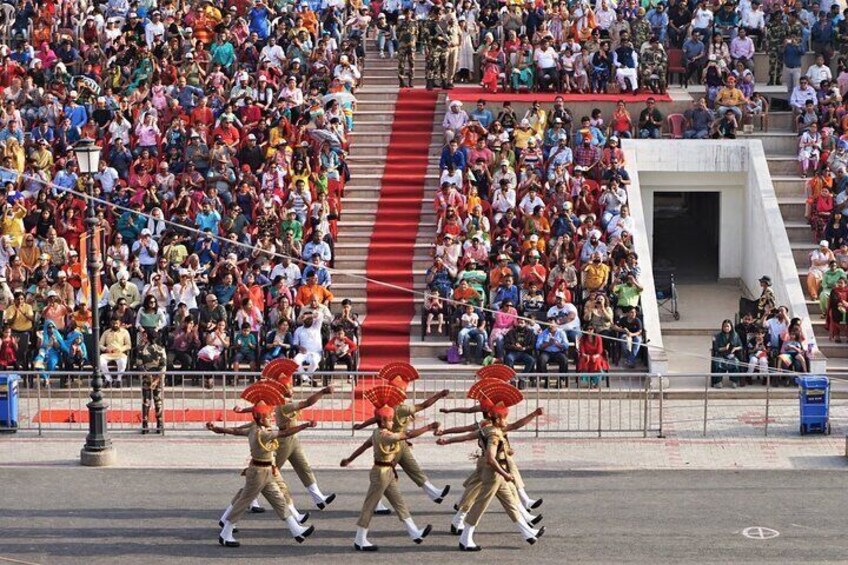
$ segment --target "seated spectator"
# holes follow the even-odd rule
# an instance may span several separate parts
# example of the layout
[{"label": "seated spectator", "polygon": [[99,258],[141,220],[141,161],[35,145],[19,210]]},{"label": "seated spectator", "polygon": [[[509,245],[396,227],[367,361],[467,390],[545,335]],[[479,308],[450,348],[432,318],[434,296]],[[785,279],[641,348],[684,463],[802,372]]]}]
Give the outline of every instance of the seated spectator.
[{"label": "seated spectator", "polygon": [[[356,368],[355,353],[357,349],[356,343],[346,335],[345,329],[341,326],[337,326],[334,330],[332,336],[325,347],[327,353],[326,366],[327,371],[334,371],[337,364],[342,363],[346,366],[348,371],[354,371]],[[328,378],[325,376],[325,386],[329,385]]]},{"label": "seated spectator", "polygon": [[[559,374],[563,375],[568,372],[568,352],[570,345],[566,331],[561,325],[565,320],[565,316],[558,316],[552,323],[548,324],[536,338],[535,347],[537,354],[537,363],[536,370],[540,373],[548,373],[548,363],[553,362],[557,364]],[[560,377],[561,380],[568,377]],[[545,386],[550,385],[546,381]]]},{"label": "seated spectator", "polygon": [[601,336],[595,332],[595,327],[591,324],[586,327],[585,333],[581,334],[578,341],[578,351],[577,372],[591,374],[588,376],[582,376],[581,379],[588,380],[591,388],[598,388],[600,380],[599,373],[606,373],[609,369],[609,364],[606,355],[604,341]]},{"label": "seated spectator", "polygon": [[624,341],[623,345],[624,363],[625,367],[631,369],[635,367],[639,353],[641,349],[643,327],[641,321],[638,317],[638,308],[630,308],[625,315],[617,320],[615,327],[620,333],[619,336]]},{"label": "seated spectator", "polygon": [[656,102],[654,98],[648,98],[647,103],[647,107],[641,111],[639,118],[639,137],[643,139],[660,139],[662,132],[662,126],[663,116],[656,107]]},{"label": "seated spectator", "polygon": [[[534,354],[534,350],[536,341],[536,337],[533,331],[527,324],[524,318],[518,318],[515,326],[510,329],[504,338],[504,353],[505,351],[504,363],[508,366],[513,368],[519,363],[523,366],[522,371],[525,373],[530,373],[536,368],[536,360]],[[519,379],[519,388],[523,388],[527,385],[523,379]]]},{"label": "seated spectator", "polygon": [[117,388],[121,387],[123,374],[127,367],[129,353],[133,348],[129,333],[121,324],[119,318],[113,318],[108,329],[102,335],[99,343],[100,351],[100,369],[103,373],[106,387],[113,387],[113,378],[110,367],[110,363],[114,362],[117,370],[114,380]]},{"label": "seated spectator", "polygon": [[713,111],[708,108],[706,98],[701,97],[694,103],[694,107],[686,110],[685,115],[688,125],[682,136],[686,139],[705,139],[709,137],[712,125],[715,120],[715,115]]},{"label": "seated spectator", "polygon": [[[721,331],[714,335],[712,349],[713,365],[711,372],[716,373],[727,373],[734,375],[741,371],[740,362],[742,357],[743,347],[742,341],[736,333],[730,320],[725,320],[722,324]],[[713,375],[711,379],[711,387],[716,388],[722,388],[722,377]],[[740,377],[730,376],[732,388],[736,388],[739,383],[743,384]]]}]

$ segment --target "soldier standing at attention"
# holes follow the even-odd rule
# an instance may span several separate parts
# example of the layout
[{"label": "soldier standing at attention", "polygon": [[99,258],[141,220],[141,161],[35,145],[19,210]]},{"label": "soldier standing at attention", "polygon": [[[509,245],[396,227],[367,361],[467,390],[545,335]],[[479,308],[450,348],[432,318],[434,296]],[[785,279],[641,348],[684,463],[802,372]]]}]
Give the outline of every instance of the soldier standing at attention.
[{"label": "soldier standing at attention", "polygon": [[431,91],[438,82],[442,88],[448,88],[447,65],[449,38],[445,29],[440,23],[440,6],[434,6],[430,12],[430,17],[427,21],[421,39],[424,45],[426,64],[426,88]]},{"label": "soldier standing at attention", "polygon": [[782,12],[778,11],[771,14],[765,30],[765,38],[769,61],[769,71],[768,84],[769,86],[781,84],[783,69],[783,49],[786,36],[786,29]]},{"label": "soldier standing at attention", "polygon": [[[263,370],[263,377],[277,382],[282,385],[288,402],[276,406],[274,413],[277,425],[281,431],[296,427],[301,411],[314,405],[324,396],[333,392],[332,387],[325,387],[301,402],[292,402],[293,384],[293,374],[298,368],[297,364],[289,359],[279,359],[268,364]],[[336,495],[332,494],[325,496],[318,487],[317,482],[306,457],[296,436],[290,435],[281,440],[276,451],[275,461],[280,467],[288,461],[302,483],[307,489],[314,503],[319,510],[323,510],[336,499]]]},{"label": "soldier standing at attention", "polygon": [[156,421],[156,433],[161,435],[164,431],[162,395],[164,384],[164,376],[167,365],[167,354],[165,348],[160,344],[157,331],[152,328],[146,328],[139,334],[141,345],[137,357],[139,364],[145,372],[142,378],[142,434],[149,433],[148,421],[151,399],[153,402]]},{"label": "soldier standing at attention", "polygon": [[284,430],[273,431],[269,420],[275,405],[284,401],[281,390],[271,383],[260,381],[247,388],[241,397],[254,403],[252,410],[253,422],[247,427],[231,428],[215,426],[211,422],[206,424],[207,429],[219,434],[246,436],[250,445],[251,463],[242,473],[245,477],[245,485],[234,502],[219,536],[219,544],[228,547],[237,547],[241,544],[233,536],[235,525],[245,512],[252,501],[260,493],[267,499],[276,513],[287,525],[296,542],[301,543],[314,532],[314,525],[305,529],[289,511],[284,493],[286,486],[280,477],[274,461],[274,455],[280,439],[290,436],[315,425],[314,421]]},{"label": "soldier standing at attention", "polygon": [[346,467],[369,448],[374,448],[374,465],[371,470],[369,488],[358,520],[354,548],[358,551],[377,551],[378,547],[370,543],[367,538],[368,529],[378,503],[385,496],[405,526],[410,537],[416,544],[420,544],[431,532],[432,526],[428,525],[421,529],[417,527],[408,510],[399,490],[397,473],[395,469],[402,447],[406,441],[438,428],[438,423],[434,422],[423,427],[407,431],[396,432],[392,431],[393,422],[395,415],[394,407],[402,403],[406,396],[403,390],[388,384],[381,384],[365,392],[365,396],[375,407],[375,417],[379,427],[373,432],[372,436],[349,456],[341,461],[340,466]]},{"label": "soldier standing at attention", "polygon": [[451,3],[446,3],[447,9],[440,23],[443,27],[448,38],[446,73],[447,84],[446,88],[453,88],[454,79],[458,70],[459,62],[459,54],[461,39],[461,33],[456,14]]},{"label": "soldier standing at attention", "polygon": [[[413,87],[414,76],[415,72],[415,63],[414,59],[418,36],[418,27],[411,17],[412,13],[408,8],[404,13],[398,16],[398,23],[396,34],[398,41],[397,61],[398,63],[397,71],[400,88],[405,86]],[[404,76],[407,76],[407,83],[404,82]]]},{"label": "soldier standing at attention", "polygon": [[[450,484],[441,489],[431,483],[420,467],[412,452],[411,444],[403,441],[399,448],[397,463],[414,483],[425,491],[429,498],[440,505],[450,490]],[[449,390],[442,390],[418,404],[412,404],[402,403],[393,409],[393,418],[391,430],[396,433],[403,433],[408,429],[416,414],[428,408],[449,394]],[[420,375],[412,365],[402,362],[386,364],[377,375],[390,384],[405,391],[410,382],[418,379]],[[376,416],[354,426],[354,430],[360,430],[379,422]],[[378,508],[378,513],[388,513],[387,509],[381,504]]]}]

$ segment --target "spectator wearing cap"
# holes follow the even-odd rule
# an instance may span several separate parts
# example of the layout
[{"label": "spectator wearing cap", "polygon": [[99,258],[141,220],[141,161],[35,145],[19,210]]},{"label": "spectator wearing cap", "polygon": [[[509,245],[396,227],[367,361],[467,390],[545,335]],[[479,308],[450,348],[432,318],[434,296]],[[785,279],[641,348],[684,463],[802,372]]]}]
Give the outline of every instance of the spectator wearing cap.
[{"label": "spectator wearing cap", "polygon": [[141,303],[141,297],[137,286],[129,282],[129,273],[125,270],[118,272],[117,278],[117,282],[110,286],[109,291],[109,296],[108,301],[110,306],[114,307],[120,299],[124,299],[131,308],[137,308]]},{"label": "spectator wearing cap", "polygon": [[56,281],[52,287],[61,303],[68,308],[72,308],[75,304],[75,289],[68,281],[68,273],[64,270],[59,270],[56,275]]},{"label": "spectator wearing cap", "polygon": [[528,252],[527,257],[527,263],[521,269],[520,279],[523,287],[526,289],[531,281],[535,282],[540,286],[544,285],[547,278],[547,269],[539,262],[540,256],[539,252],[534,249]]},{"label": "spectator wearing cap", "polygon": [[449,103],[449,111],[445,113],[442,124],[446,141],[452,140],[460,130],[466,126],[469,120],[468,114],[462,108],[462,101],[454,100]]},{"label": "spectator wearing cap", "polygon": [[717,115],[723,116],[727,110],[732,110],[738,121],[742,121],[742,106],[747,103],[747,99],[740,89],[736,85],[736,78],[732,75],[727,78],[725,87],[719,90],[715,102]]},{"label": "spectator wearing cap", "polygon": [[138,257],[142,270],[148,278],[156,267],[159,250],[159,246],[157,242],[153,237],[150,229],[145,228],[141,230],[140,239],[132,244],[132,252],[134,256]]}]

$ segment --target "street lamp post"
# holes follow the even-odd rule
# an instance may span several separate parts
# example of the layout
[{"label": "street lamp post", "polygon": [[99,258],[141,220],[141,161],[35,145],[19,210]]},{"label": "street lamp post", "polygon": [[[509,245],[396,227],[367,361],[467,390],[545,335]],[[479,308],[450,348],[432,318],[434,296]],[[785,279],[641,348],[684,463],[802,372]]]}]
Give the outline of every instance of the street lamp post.
[{"label": "street lamp post", "polygon": [[86,220],[88,237],[87,254],[87,270],[89,286],[89,302],[92,318],[93,349],[90,353],[93,367],[90,396],[91,400],[87,405],[89,416],[89,429],[84,446],[81,452],[81,464],[85,466],[108,466],[114,464],[116,456],[111,440],[107,434],[106,406],[103,401],[102,389],[103,381],[100,365],[100,339],[99,298],[97,290],[102,265],[95,241],[97,224],[96,207],[94,200],[94,181],[92,176],[98,169],[101,149],[91,139],[82,139],[74,147],[74,152],[81,174],[85,177],[87,198],[86,207],[87,215]]}]

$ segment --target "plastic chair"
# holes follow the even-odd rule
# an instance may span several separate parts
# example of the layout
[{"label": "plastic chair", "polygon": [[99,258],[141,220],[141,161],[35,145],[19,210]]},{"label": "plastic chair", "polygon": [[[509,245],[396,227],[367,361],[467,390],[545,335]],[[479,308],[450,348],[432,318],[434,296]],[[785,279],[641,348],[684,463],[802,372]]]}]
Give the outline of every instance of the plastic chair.
[{"label": "plastic chair", "polygon": [[682,139],[683,137],[684,126],[686,119],[684,115],[679,113],[668,115],[667,120],[671,139]]},{"label": "plastic chair", "polygon": [[684,54],[682,49],[669,49],[667,52],[668,61],[667,74],[667,84],[671,83],[671,78],[673,74],[679,74],[680,82],[681,87],[688,87],[687,73],[687,69],[684,63]]}]

